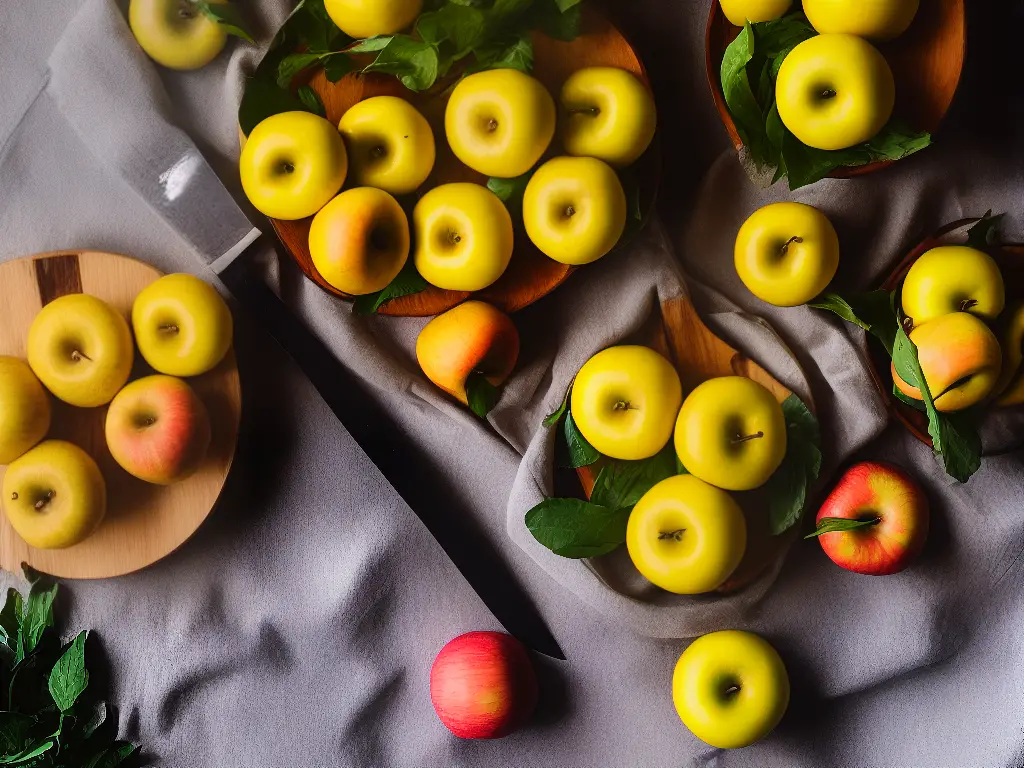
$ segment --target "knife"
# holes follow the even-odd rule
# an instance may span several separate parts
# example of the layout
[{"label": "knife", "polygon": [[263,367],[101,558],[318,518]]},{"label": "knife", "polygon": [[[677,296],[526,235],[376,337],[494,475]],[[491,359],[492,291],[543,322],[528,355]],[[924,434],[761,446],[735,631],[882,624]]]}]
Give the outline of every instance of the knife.
[{"label": "knife", "polygon": [[[204,265],[220,278],[250,319],[264,327],[301,368],[345,428],[427,528],[502,626],[511,634],[539,653],[561,660],[566,658],[544,621],[498,552],[474,523],[470,509],[463,507],[439,468],[410,439],[352,371],[345,367],[278,297],[255,271],[254,256],[272,244],[280,255],[284,247],[253,226],[188,135],[174,125],[170,108],[151,66],[133,44],[119,45],[112,40],[131,37],[113,3],[87,3],[74,22],[84,29],[51,59],[50,95],[93,155],[120,177],[204,259]],[[110,72],[130,73],[112,85]],[[97,51],[96,34],[111,38]],[[82,18],[85,13],[110,14],[101,18]]]}]

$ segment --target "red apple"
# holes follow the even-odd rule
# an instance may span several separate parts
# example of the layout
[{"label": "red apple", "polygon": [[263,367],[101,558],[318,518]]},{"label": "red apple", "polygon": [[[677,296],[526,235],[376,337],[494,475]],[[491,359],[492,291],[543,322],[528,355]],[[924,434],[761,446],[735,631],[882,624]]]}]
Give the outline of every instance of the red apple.
[{"label": "red apple", "polygon": [[457,637],[444,646],[434,661],[430,675],[431,701],[442,723],[457,737],[471,739],[492,739],[509,735],[525,724],[532,714],[537,700],[537,683],[532,665],[522,644],[507,634],[496,632],[470,632]]},{"label": "red apple", "polygon": [[853,572],[869,575],[888,575],[904,570],[923,548],[929,528],[929,505],[923,490],[903,469],[886,463],[862,462],[853,466],[844,474],[823,504],[816,518],[817,530],[807,538],[817,536],[825,553],[838,565]]},{"label": "red apple", "polygon": [[203,403],[190,386],[181,379],[164,375],[154,375],[133,382],[120,391],[110,404],[106,418],[105,429],[107,445],[115,461],[131,475],[151,483],[165,485],[183,480],[197,470],[205,457],[211,438],[209,416]]}]

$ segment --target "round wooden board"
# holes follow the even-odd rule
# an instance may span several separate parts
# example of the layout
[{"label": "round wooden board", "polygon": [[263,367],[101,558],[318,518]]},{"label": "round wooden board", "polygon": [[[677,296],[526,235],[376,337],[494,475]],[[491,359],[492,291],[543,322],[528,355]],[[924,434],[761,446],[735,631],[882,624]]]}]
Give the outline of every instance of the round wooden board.
[{"label": "round wooden board", "polygon": [[[432,126],[438,151],[434,171],[420,190],[425,191],[444,183],[461,182],[487,183],[487,178],[463,165],[452,153],[445,139],[444,118],[447,96],[436,91],[447,87],[449,81],[442,81],[429,92],[415,93],[408,90],[394,77],[376,74],[346,76],[336,83],[330,83],[321,69],[307,82],[321,97],[329,120],[336,124],[351,106],[367,98],[380,95],[399,96],[409,101],[421,111]],[[583,33],[573,42],[561,42],[539,33],[534,34],[534,74],[556,98],[565,80],[576,70],[591,66],[613,66],[628,70],[649,83],[644,67],[629,43],[607,18],[596,9],[585,6],[583,18]],[[510,266],[496,283],[474,296],[508,312],[515,312],[545,296],[566,280],[574,268],[551,260],[534,247],[517,223],[515,250]],[[389,301],[378,310],[380,314],[399,316],[432,316],[451,308],[468,298],[472,294],[430,287],[423,292]],[[329,285],[313,265],[308,246],[308,236],[312,218],[295,221],[270,220],[277,235],[303,272],[324,290],[344,298],[352,298]],[[657,139],[631,169],[644,182],[641,187],[641,204],[645,213],[653,207],[660,166],[660,151]],[[560,154],[557,136],[545,157]]]},{"label": "round wooden board", "polygon": [[[906,33],[893,41],[876,45],[891,65],[896,83],[897,97],[895,115],[903,119],[915,130],[936,133],[951,105],[959,83],[966,53],[966,21],[964,0],[924,0],[911,26]],[[741,29],[732,25],[721,11],[718,0],[711,0],[711,6],[706,30],[705,59],[708,82],[719,114],[736,149],[741,149],[743,144],[724,99],[720,79],[720,69],[725,50]],[[879,161],[861,166],[838,169],[829,176],[843,178],[870,173],[891,165],[892,161]]]},{"label": "round wooden board", "polygon": [[[180,483],[167,487],[150,485],[127,474],[114,461],[106,447],[103,431],[106,408],[79,409],[53,399],[53,422],[49,436],[74,442],[96,458],[107,484],[108,512],[99,529],[84,542],[64,550],[39,550],[28,546],[15,532],[4,515],[0,515],[0,567],[17,573],[23,561],[40,571],[62,578],[108,578],[142,569],[172,552],[191,536],[210,513],[222,489],[234,457],[241,412],[241,389],[233,351],[215,370],[189,381],[210,411],[212,441],[204,465],[195,475]],[[22,258],[0,264],[0,301],[5,309],[0,327],[0,354],[25,358],[28,328],[41,307],[64,294],[85,293],[104,299],[128,318],[135,295],[162,275],[157,269],[131,258],[93,251],[67,251]],[[152,373],[137,351],[132,379]],[[0,481],[6,468],[0,466]]]},{"label": "round wooden board", "polygon": [[[682,382],[684,396],[708,379],[725,376],[743,376],[763,384],[781,404],[793,393],[759,365],[718,338],[703,322],[688,298],[678,298],[662,303],[661,308],[630,342],[652,347],[673,362]],[[755,581],[792,542],[802,529],[799,524],[780,535],[771,535],[767,510],[769,501],[763,489],[731,494],[743,511],[747,526],[747,549],[737,569],[717,591],[721,593],[734,592]],[[593,466],[578,468],[577,473],[589,499],[601,465],[600,461]],[[816,410],[813,401],[806,404],[812,411]],[[599,571],[602,565],[595,563]]]}]

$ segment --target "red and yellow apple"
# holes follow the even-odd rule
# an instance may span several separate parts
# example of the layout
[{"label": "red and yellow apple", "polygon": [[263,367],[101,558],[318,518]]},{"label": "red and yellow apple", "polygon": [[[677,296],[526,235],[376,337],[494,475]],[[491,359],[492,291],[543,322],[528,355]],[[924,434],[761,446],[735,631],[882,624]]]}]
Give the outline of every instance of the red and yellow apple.
[{"label": "red and yellow apple", "polygon": [[819,34],[845,33],[880,41],[890,40],[904,33],[909,28],[918,10],[920,0],[803,0],[803,11],[814,28]]},{"label": "red and yellow apple", "polygon": [[904,313],[912,319],[915,325],[923,325],[941,316],[958,312],[966,312],[990,320],[994,319],[1002,312],[1005,302],[1005,289],[1003,277],[997,264],[989,255],[977,249],[964,246],[941,246],[927,251],[916,260],[908,272],[903,284],[901,295]]},{"label": "red and yellow apple", "polygon": [[422,9],[422,0],[324,0],[323,5],[331,19],[344,33],[353,38],[366,38],[381,35],[391,35],[402,31],[412,24]]},{"label": "red and yellow apple", "polygon": [[929,530],[929,504],[923,491],[916,481],[901,468],[882,462],[861,462],[847,470],[820,508],[816,520],[818,530],[810,536],[817,536],[826,555],[838,565],[853,572],[869,575],[884,575],[896,573],[906,568],[923,548]]},{"label": "red and yellow apple", "polygon": [[[936,408],[940,411],[949,412],[963,410],[980,402],[994,392],[1002,368],[1002,351],[998,339],[983,321],[964,311],[941,316],[912,330],[910,338],[918,348],[918,358]],[[891,369],[895,383],[902,393],[914,399],[921,400],[922,396],[918,387],[910,385],[902,379],[893,364]]]},{"label": "red and yellow apple", "polygon": [[388,192],[372,187],[359,187],[342,192],[319,211],[312,221],[308,241],[313,264],[322,277],[335,288],[350,295],[363,295],[382,290],[394,279],[406,264],[410,249],[410,235],[408,219],[400,204]]},{"label": "red and yellow apple", "polygon": [[[200,9],[199,4],[188,0],[131,0],[128,9],[128,19],[131,30],[142,49],[157,63],[169,68],[179,70],[191,70],[200,68],[211,62],[219,54],[226,44],[227,34],[225,27],[209,17]],[[229,0],[208,0],[216,4],[225,4]]]},{"label": "red and yellow apple", "polygon": [[133,304],[131,316],[136,342],[143,357],[152,368],[161,373],[183,377],[198,376],[216,367],[231,349],[233,334],[233,319],[227,304],[215,288],[200,278],[187,274],[169,274],[150,284],[138,294]]},{"label": "red and yellow apple", "polygon": [[578,429],[597,451],[612,458],[627,460],[640,460],[656,455],[671,439],[673,422],[682,401],[682,389],[678,373],[667,359],[654,350],[644,346],[623,345],[607,348],[593,356],[582,366],[573,383],[570,398],[571,415]]},{"label": "red and yellow apple", "polygon": [[685,725],[696,737],[715,748],[728,749],[747,747],[770,733],[782,719],[790,700],[790,685],[788,673],[779,654],[766,640],[752,633],[734,630],[724,630],[702,636],[689,645],[679,658],[674,671],[672,683],[673,700],[678,714]]},{"label": "red and yellow apple", "polygon": [[432,319],[422,330],[417,338],[416,355],[421,368],[429,380],[464,404],[468,403],[466,386],[468,377],[474,372],[481,374],[493,385],[500,386],[514,369],[519,353],[519,337],[517,329],[509,316],[491,305],[471,299]]},{"label": "red and yellow apple", "polygon": [[0,355],[0,465],[9,464],[21,456],[44,438],[50,427],[51,419],[51,404],[48,394],[26,362],[17,358]]},{"label": "red and yellow apple", "polygon": [[691,475],[679,475],[662,481],[651,488],[635,506],[628,519],[626,541],[629,555],[635,567],[650,582],[667,591],[678,594],[698,594],[713,591],[723,584],[738,566],[745,552],[747,535],[745,519],[739,507],[729,494]]},{"label": "red and yellow apple", "polygon": [[828,218],[815,207],[796,202],[781,202],[764,206],[753,213],[740,228],[735,244],[734,253],[735,266],[742,282],[755,296],[771,304],[788,307],[807,303],[824,291],[838,270],[840,250],[837,233]]},{"label": "red and yellow apple", "polygon": [[895,81],[888,63],[879,51],[862,38],[846,34],[821,34],[800,43],[784,59],[776,80],[776,99],[779,115],[786,127],[804,144],[821,150],[839,150],[863,143],[874,137],[890,119],[895,103]]},{"label": "red and yellow apple", "polygon": [[96,407],[108,403],[128,380],[134,360],[134,349],[131,332],[125,318],[111,306],[97,297],[86,294],[70,294],[54,300],[41,309],[30,326],[27,340],[28,362],[34,373],[49,391],[59,399],[77,407]]},{"label": "red and yellow apple", "polygon": [[468,167],[484,175],[503,178],[514,178],[526,173],[538,162],[550,144],[555,132],[557,115],[553,98],[539,81],[518,70],[505,68],[488,70],[470,75],[459,82],[452,93],[445,111],[445,129],[448,142],[456,157]]},{"label": "red and yellow apple", "polygon": [[105,481],[95,461],[82,449],[71,443],[58,440],[46,440],[33,448],[9,465],[3,478],[2,491],[2,506],[11,525],[27,544],[38,549],[55,549],[73,546],[88,537],[101,523],[106,513],[107,497]]},{"label": "red and yellow apple", "polygon": [[211,428],[207,409],[193,389],[184,380],[164,375],[155,375],[136,380],[120,391],[109,406],[105,423],[106,442],[112,456],[123,469],[135,477],[153,484],[168,485],[185,479],[197,471],[205,458],[211,439]]},{"label": "red and yellow apple", "polygon": [[469,632],[454,639],[444,646],[435,659],[430,672],[430,693],[433,706],[442,723],[457,737],[469,739],[492,739],[507,736],[525,725],[535,709],[538,693],[536,677],[527,653],[521,643],[505,633],[495,632]]}]

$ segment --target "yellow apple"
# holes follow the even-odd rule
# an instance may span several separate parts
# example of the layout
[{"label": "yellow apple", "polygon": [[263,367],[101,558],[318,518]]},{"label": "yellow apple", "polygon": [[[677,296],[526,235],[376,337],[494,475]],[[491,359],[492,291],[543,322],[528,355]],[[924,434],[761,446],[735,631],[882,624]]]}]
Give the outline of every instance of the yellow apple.
[{"label": "yellow apple", "polygon": [[850,34],[821,34],[800,43],[786,56],[779,71],[776,86],[776,97],[779,114],[785,126],[804,144],[821,150],[839,150],[863,143],[874,137],[890,119],[895,103],[895,83],[891,69],[882,54],[868,42]]},{"label": "yellow apple", "polygon": [[673,676],[673,701],[681,720],[694,735],[711,746],[721,749],[741,748],[754,743],[772,731],[782,718],[788,706],[790,695],[789,677],[782,659],[769,643],[753,633],[734,630],[724,630],[702,636],[689,645],[677,662]]},{"label": "yellow apple", "polygon": [[28,360],[33,372],[50,392],[62,401],[78,407],[95,407],[108,403],[127,381],[133,364],[134,354],[131,332],[124,317],[101,299],[87,294],[71,294],[54,300],[42,309],[31,324],[27,340]]},{"label": "yellow apple", "polygon": [[586,157],[558,157],[547,162],[537,170],[527,185],[523,199],[523,220],[528,237],[541,251],[554,260],[563,264],[580,265],[593,262],[605,255],[617,244],[624,230],[627,216],[625,193],[615,171],[603,161]]},{"label": "yellow apple", "polygon": [[657,122],[655,101],[647,86],[628,70],[610,67],[589,67],[574,72],[565,82],[561,91],[562,122],[560,133],[563,147],[568,155],[597,158],[617,167],[627,166],[640,157],[654,138]]},{"label": "yellow apple", "polygon": [[427,120],[406,99],[390,96],[378,96],[361,101],[350,108],[342,117],[338,127],[345,141],[350,165],[349,180],[352,185],[376,187],[395,195],[410,194],[423,184],[433,169],[436,153],[433,132]]},{"label": "yellow apple", "polygon": [[[225,46],[227,33],[222,25],[207,17],[194,2],[187,0],[130,0],[128,18],[131,30],[143,50],[156,62],[166,67],[178,70],[190,70],[200,68],[211,62]],[[229,0],[209,0],[215,4],[225,4]]]},{"label": "yellow apple", "polygon": [[845,33],[880,41],[890,40],[904,33],[909,28],[918,10],[920,0],[803,0],[803,10],[815,30],[822,34]]},{"label": "yellow apple", "polygon": [[324,6],[329,16],[342,31],[354,38],[366,38],[381,35],[390,35],[402,31],[412,24],[422,9],[422,0],[324,0]]},{"label": "yellow apple", "polygon": [[247,138],[240,157],[241,186],[250,201],[263,215],[282,220],[297,220],[313,215],[337,194],[346,178],[348,163],[344,141],[338,129],[325,119],[309,112],[295,111],[272,115],[258,124]]},{"label": "yellow apple", "polygon": [[452,93],[445,112],[445,127],[448,143],[459,160],[472,169],[488,176],[510,178],[524,174],[536,164],[549,146],[556,128],[556,108],[553,98],[539,81],[515,69],[495,69],[472,74],[461,81]]},{"label": "yellow apple", "polygon": [[781,202],[762,207],[751,215],[740,228],[734,247],[735,266],[741,280],[754,295],[771,304],[788,307],[806,303],[820,294],[833,278],[838,267],[840,250],[837,233],[828,218],[815,207],[795,202]]},{"label": "yellow apple", "polygon": [[742,27],[747,20],[753,23],[771,21],[781,18],[788,11],[792,4],[792,0],[720,0],[722,11],[731,24]]},{"label": "yellow apple", "polygon": [[[983,321],[965,311],[945,315],[914,328],[909,337],[918,348],[919,361],[937,410],[947,412],[963,410],[980,402],[994,392],[1002,368],[1002,352],[998,339]],[[918,388],[907,383],[900,377],[893,364],[892,371],[896,386],[909,397],[920,400],[922,396]]]},{"label": "yellow apple", "polygon": [[679,376],[670,362],[654,350],[644,346],[622,345],[606,349],[591,357],[578,372],[572,387],[570,401],[572,417],[579,430],[597,451],[612,458],[628,460],[644,459],[655,455],[666,445],[671,436],[673,420],[678,412],[683,397]]},{"label": "yellow apple", "polygon": [[185,377],[201,375],[217,366],[230,350],[233,336],[233,319],[227,304],[217,291],[205,281],[188,274],[171,274],[158,279],[138,294],[132,308],[132,325],[140,352],[149,365],[160,373]]},{"label": "yellow apple", "polygon": [[52,549],[69,547],[85,539],[99,526],[106,512],[107,495],[105,482],[94,460],[80,448],[70,443],[57,440],[46,440],[10,464],[3,478],[2,493],[3,508],[11,525],[27,544],[38,549]]},{"label": "yellow apple", "polygon": [[462,291],[482,290],[495,282],[504,272],[512,257],[514,232],[510,215],[501,200],[485,187],[470,183],[454,183],[439,186],[426,193],[415,206],[413,216],[416,235],[415,265],[420,274],[428,283],[444,289]]},{"label": "yellow apple", "polygon": [[905,278],[902,290],[902,303],[905,314],[913,319],[914,325],[922,325],[943,315],[964,311],[991,320],[1002,312],[1005,302],[1005,290],[1003,277],[995,261],[983,251],[964,246],[941,246],[928,251],[915,261]]},{"label": "yellow apple", "polygon": [[745,520],[739,507],[729,494],[691,475],[679,475],[662,481],[650,489],[635,506],[628,520],[626,539],[627,549],[634,566],[650,582],[667,591],[678,594],[699,594],[715,590],[733,573],[744,555],[747,537]]},{"label": "yellow apple", "polygon": [[746,377],[730,376],[707,380],[692,391],[683,402],[675,428],[675,446],[679,459],[689,472],[701,479],[720,488],[735,491],[751,490],[764,484],[781,464],[787,449],[787,428],[781,407],[774,395],[762,385]]},{"label": "yellow apple", "polygon": [[1003,331],[1002,341],[1003,355],[1003,369],[994,391],[1000,395],[997,403],[1002,406],[1009,406],[1024,403],[1024,369],[1021,364],[1024,360],[1024,302],[1017,302],[1011,312]]},{"label": "yellow apple", "polygon": [[0,356],[0,465],[9,464],[22,455],[44,438],[49,429],[51,420],[51,404],[47,393],[26,362],[13,357]]},{"label": "yellow apple", "polygon": [[193,389],[183,380],[171,376],[157,375],[142,378],[132,382],[119,392],[110,404],[105,421],[105,438],[112,457],[127,473],[152,484],[168,485],[185,479],[197,471],[206,455],[211,439],[211,428],[207,409]]},{"label": "yellow apple", "polygon": [[363,295],[382,290],[393,280],[406,264],[410,249],[410,236],[408,219],[400,204],[388,192],[372,187],[360,187],[343,191],[315,215],[309,233],[309,247],[314,265],[323,278],[335,288],[350,295]]}]

